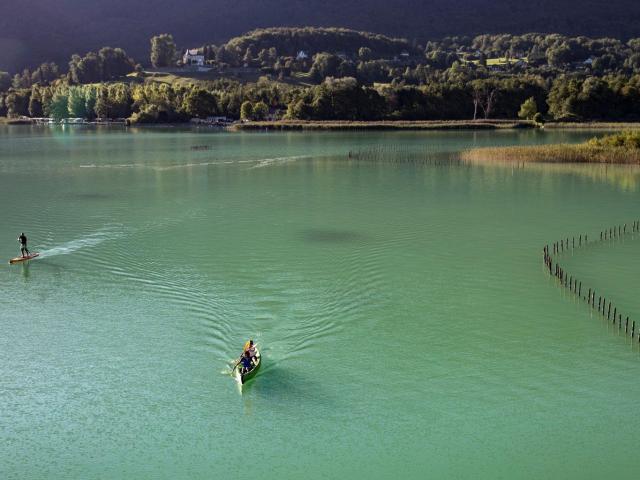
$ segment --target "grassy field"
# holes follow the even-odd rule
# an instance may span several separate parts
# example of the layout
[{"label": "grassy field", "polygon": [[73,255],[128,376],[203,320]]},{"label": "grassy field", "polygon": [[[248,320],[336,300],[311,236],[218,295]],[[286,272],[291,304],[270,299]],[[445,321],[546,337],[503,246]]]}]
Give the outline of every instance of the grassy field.
[{"label": "grassy field", "polygon": [[[514,64],[520,60],[528,64],[527,58],[510,58],[509,60],[505,57],[496,57],[494,58],[487,58],[486,63],[487,67],[496,66],[504,66],[509,63]],[[473,63],[477,65],[479,64],[479,60],[472,60],[468,63]]]},{"label": "grassy field", "polygon": [[[267,76],[262,72],[249,70],[240,73],[236,72],[211,70],[207,72],[186,71],[182,72],[157,72],[149,71],[144,73],[144,81],[149,82],[154,82],[165,83],[178,86],[188,86],[193,84],[197,85],[200,84],[205,85],[209,82],[222,79],[234,80],[243,83],[256,83],[262,77]],[[286,77],[281,80],[276,80],[271,75],[271,81],[288,85],[305,86],[313,85],[308,74],[296,73],[290,77]]]}]

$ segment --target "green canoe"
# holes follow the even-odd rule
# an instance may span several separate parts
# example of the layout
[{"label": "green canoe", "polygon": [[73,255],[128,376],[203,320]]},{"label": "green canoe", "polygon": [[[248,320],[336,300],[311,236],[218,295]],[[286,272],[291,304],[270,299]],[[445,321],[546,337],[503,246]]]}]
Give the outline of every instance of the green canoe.
[{"label": "green canoe", "polygon": [[255,376],[261,364],[261,355],[258,349],[256,347],[256,359],[252,369],[245,373],[241,373],[242,368],[239,364],[236,368],[236,375],[240,380],[240,384],[245,384],[249,380]]}]

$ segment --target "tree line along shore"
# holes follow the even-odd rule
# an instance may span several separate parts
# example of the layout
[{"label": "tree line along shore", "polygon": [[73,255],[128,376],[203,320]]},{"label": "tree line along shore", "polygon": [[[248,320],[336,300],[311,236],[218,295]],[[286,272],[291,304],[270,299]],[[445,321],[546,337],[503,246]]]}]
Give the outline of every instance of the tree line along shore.
[{"label": "tree line along shore", "polygon": [[216,118],[247,123],[236,128],[502,128],[510,122],[512,129],[552,122],[559,126],[581,122],[640,122],[640,40],[594,39],[553,34],[485,35],[474,37],[452,37],[419,45],[397,38],[345,29],[309,27],[262,29],[231,39],[226,44],[178,47],[169,33],[151,38],[149,59],[139,64],[120,48],[105,47],[96,52],[72,56],[65,68],[50,62],[14,73],[0,72],[0,115],[8,120],[25,118],[124,119],[131,123],[175,123]]},{"label": "tree line along shore", "polygon": [[537,163],[577,163],[610,164],[640,165],[640,131],[634,130],[597,137],[581,144],[563,144],[541,145],[494,147],[487,147],[464,150],[460,155],[462,160],[473,163],[506,163],[510,164]]}]

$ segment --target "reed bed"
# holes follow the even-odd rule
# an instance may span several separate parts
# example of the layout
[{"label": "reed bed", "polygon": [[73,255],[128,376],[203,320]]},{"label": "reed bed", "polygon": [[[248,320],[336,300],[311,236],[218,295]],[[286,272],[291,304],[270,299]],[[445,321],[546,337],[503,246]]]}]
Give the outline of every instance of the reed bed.
[{"label": "reed bed", "polygon": [[635,148],[612,146],[599,146],[588,143],[586,144],[566,144],[527,146],[491,147],[471,149],[461,152],[461,160],[466,162],[483,163],[525,163],[529,162],[544,163],[583,163],[606,164],[640,164],[640,149]]},{"label": "reed bed", "polygon": [[234,124],[230,129],[237,130],[484,130],[526,128],[534,128],[535,124],[531,122],[507,120],[455,121],[312,121],[282,120],[280,121],[254,121]]},{"label": "reed bed", "polygon": [[435,165],[435,166],[456,165],[460,164],[460,159],[453,155],[441,152],[435,147],[427,144],[420,146],[394,145],[380,145],[351,150],[347,153],[347,160],[352,163],[375,163],[398,164]]}]

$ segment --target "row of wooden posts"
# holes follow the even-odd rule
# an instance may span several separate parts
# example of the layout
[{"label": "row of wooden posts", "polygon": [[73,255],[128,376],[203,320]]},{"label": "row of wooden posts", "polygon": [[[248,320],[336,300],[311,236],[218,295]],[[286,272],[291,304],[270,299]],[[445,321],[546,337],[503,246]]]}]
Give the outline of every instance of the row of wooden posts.
[{"label": "row of wooden posts", "polygon": [[[580,299],[586,301],[588,305],[608,321],[610,321],[621,330],[624,322],[625,334],[629,334],[633,340],[637,330],[638,336],[638,343],[640,343],[640,323],[636,329],[635,319],[631,323],[627,315],[623,323],[623,315],[612,302],[603,296],[597,296],[597,307],[596,303],[596,293],[595,289],[583,287],[582,282],[567,273],[558,262],[554,260],[553,255],[559,254],[567,250],[588,245],[588,236],[584,234],[577,237],[566,238],[543,247],[543,258],[546,269],[550,275],[559,280],[560,285],[568,289]],[[600,241],[615,239],[627,234],[627,224],[609,228],[600,232]],[[640,233],[640,220],[632,222],[631,233]],[[583,290],[586,295],[582,295]]]}]

